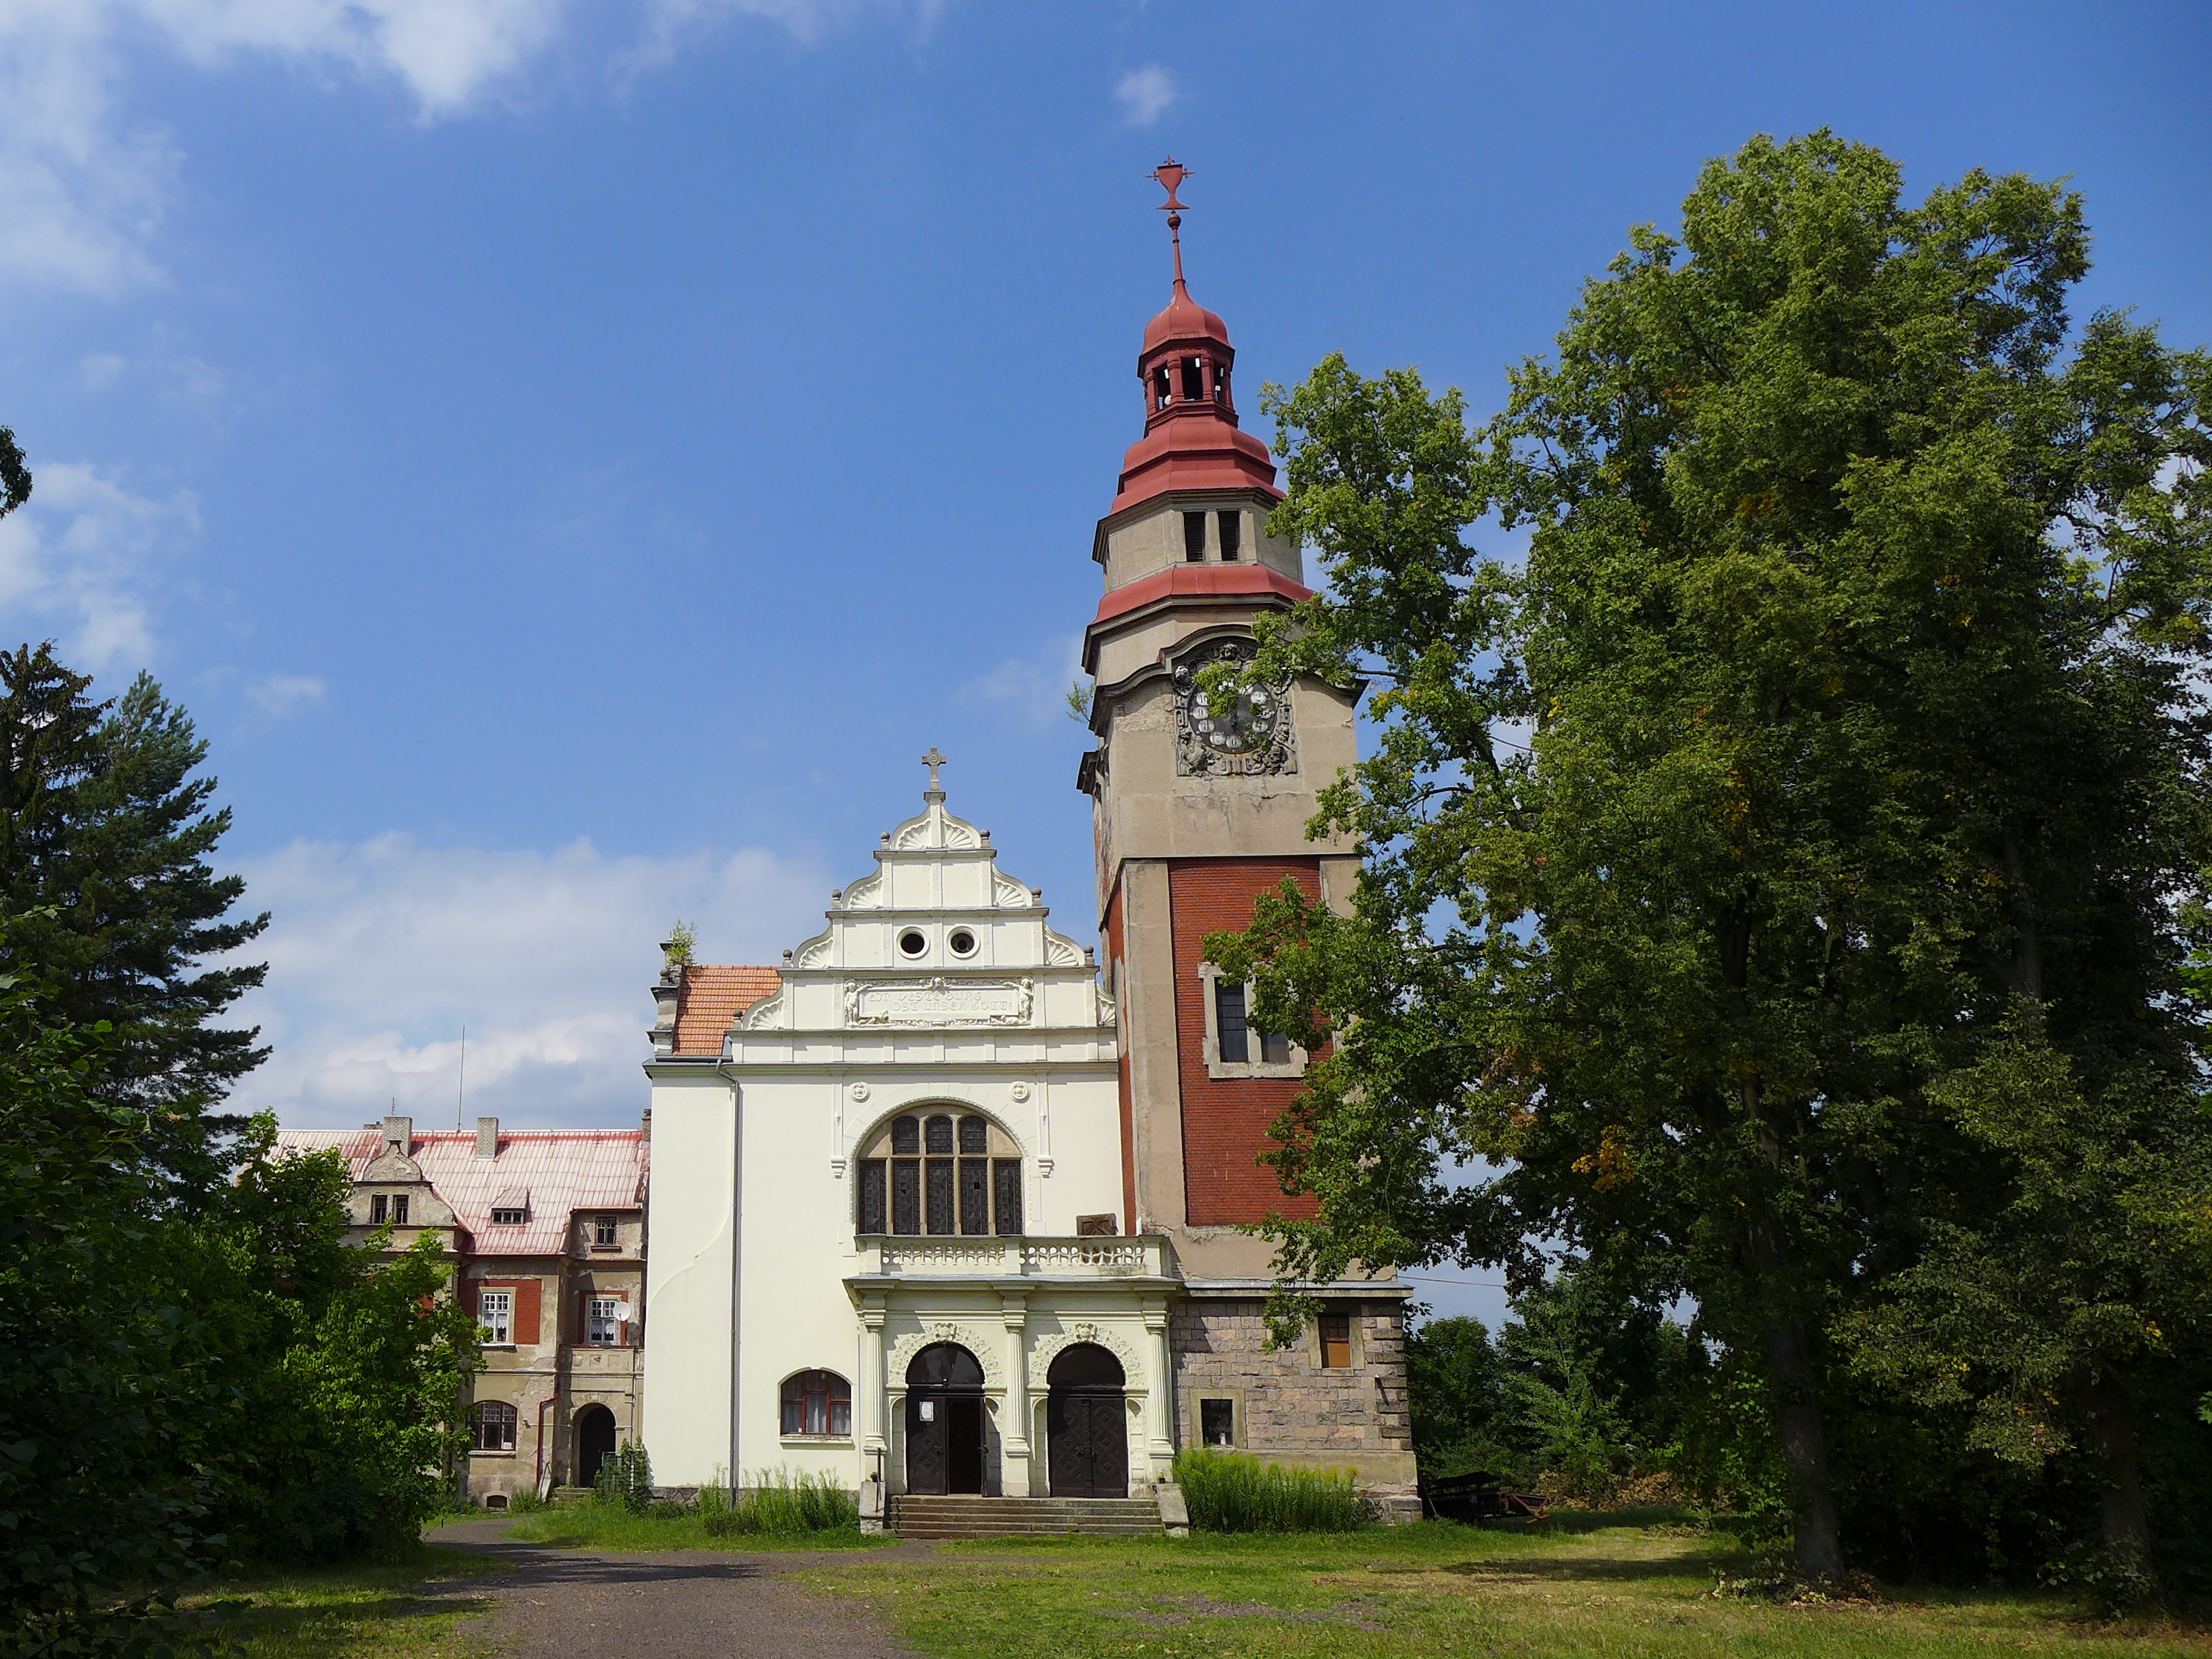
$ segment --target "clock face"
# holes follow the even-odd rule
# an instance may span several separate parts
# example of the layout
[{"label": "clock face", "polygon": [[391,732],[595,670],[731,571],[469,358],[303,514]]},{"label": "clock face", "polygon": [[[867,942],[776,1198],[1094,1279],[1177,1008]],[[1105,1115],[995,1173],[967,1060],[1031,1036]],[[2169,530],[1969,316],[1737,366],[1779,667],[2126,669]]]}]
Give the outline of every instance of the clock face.
[{"label": "clock face", "polygon": [[1210,702],[1206,693],[1194,682],[1188,693],[1187,713],[1190,730],[1200,744],[1224,755],[1241,755],[1270,743],[1279,721],[1279,705],[1274,695],[1264,687],[1225,693],[1218,706]]},{"label": "clock face", "polygon": [[1287,684],[1228,688],[1211,695],[1199,684],[1202,671],[1218,661],[1243,668],[1255,654],[1249,641],[1231,639],[1204,645],[1176,665],[1172,672],[1176,700],[1177,772],[1181,775],[1267,774],[1295,769]]}]

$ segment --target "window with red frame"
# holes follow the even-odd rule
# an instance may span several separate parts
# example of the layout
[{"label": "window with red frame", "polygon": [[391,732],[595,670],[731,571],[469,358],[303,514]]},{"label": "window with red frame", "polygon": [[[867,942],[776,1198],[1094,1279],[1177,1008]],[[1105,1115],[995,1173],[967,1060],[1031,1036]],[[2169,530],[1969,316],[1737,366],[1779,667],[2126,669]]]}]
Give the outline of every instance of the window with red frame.
[{"label": "window with red frame", "polygon": [[851,1400],[849,1385],[842,1376],[825,1370],[800,1372],[784,1382],[781,1397],[781,1433],[786,1436],[849,1437],[851,1431]]}]

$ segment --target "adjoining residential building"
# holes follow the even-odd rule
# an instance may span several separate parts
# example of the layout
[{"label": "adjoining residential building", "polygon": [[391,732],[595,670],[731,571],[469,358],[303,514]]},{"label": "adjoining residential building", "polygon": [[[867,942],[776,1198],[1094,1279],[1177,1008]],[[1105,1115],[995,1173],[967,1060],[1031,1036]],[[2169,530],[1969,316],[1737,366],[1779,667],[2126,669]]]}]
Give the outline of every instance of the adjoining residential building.
[{"label": "adjoining residential building", "polygon": [[289,1131],[279,1134],[279,1150],[337,1149],[352,1176],[349,1232],[356,1243],[389,1226],[394,1249],[406,1249],[426,1232],[434,1234],[456,1261],[458,1295],[480,1322],[486,1364],[465,1405],[472,1442],[460,1495],[501,1509],[514,1492],[592,1482],[601,1460],[637,1433],[642,1396],[642,1329],[649,1141],[647,1129],[502,1131],[496,1117],[477,1118],[476,1131],[415,1133],[411,1118],[393,1115],[355,1132]]}]

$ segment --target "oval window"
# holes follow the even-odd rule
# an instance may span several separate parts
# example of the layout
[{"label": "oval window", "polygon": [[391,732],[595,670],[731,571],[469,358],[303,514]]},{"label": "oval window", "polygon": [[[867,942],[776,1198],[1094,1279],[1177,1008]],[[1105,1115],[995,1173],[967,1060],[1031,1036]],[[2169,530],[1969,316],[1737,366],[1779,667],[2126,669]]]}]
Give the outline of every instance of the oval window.
[{"label": "oval window", "polygon": [[925,937],[919,930],[910,930],[901,934],[898,942],[901,951],[909,957],[919,957],[926,951],[928,945]]},{"label": "oval window", "polygon": [[948,939],[948,946],[954,956],[961,957],[971,957],[976,950],[976,939],[971,931],[963,927],[954,930]]}]

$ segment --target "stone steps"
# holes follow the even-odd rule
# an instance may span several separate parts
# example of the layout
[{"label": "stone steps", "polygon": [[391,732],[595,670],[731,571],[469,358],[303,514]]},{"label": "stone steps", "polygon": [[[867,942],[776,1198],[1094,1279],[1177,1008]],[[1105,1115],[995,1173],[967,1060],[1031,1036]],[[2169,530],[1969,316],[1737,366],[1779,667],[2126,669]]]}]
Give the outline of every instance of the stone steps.
[{"label": "stone steps", "polygon": [[1153,1498],[993,1498],[963,1495],[945,1497],[902,1495],[890,1498],[887,1529],[900,1536],[912,1538],[966,1538],[1006,1536],[1124,1536],[1158,1535],[1164,1529],[1158,1504]]}]

